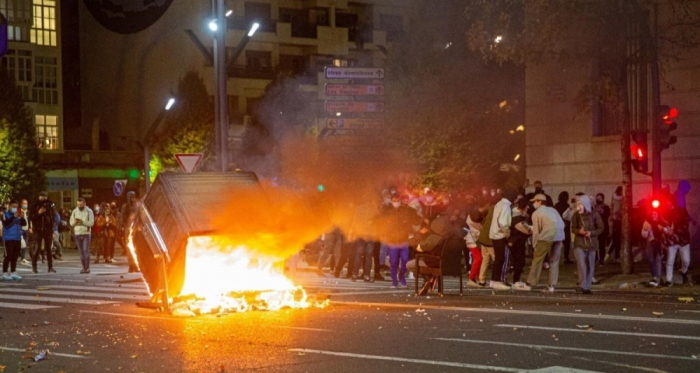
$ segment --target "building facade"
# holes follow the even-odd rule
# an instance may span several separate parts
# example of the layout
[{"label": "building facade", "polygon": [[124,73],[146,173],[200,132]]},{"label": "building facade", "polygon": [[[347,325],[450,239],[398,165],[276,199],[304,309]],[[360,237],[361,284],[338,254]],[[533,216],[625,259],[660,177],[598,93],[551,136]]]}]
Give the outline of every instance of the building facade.
[{"label": "building facade", "polygon": [[[298,83],[298,93],[314,106],[314,114],[309,119],[311,124],[325,125],[325,81],[323,69],[328,66],[380,66],[391,41],[401,36],[412,16],[410,2],[394,0],[226,0],[229,11],[226,40],[227,54],[229,59],[254,22],[261,24],[259,29],[235,60],[229,62],[228,84],[229,143],[233,149],[240,142],[246,125],[250,123],[255,108],[266,88],[280,73],[295,76]],[[83,129],[99,122],[99,127],[109,132],[110,146],[116,150],[134,149],[135,143],[143,140],[144,129],[156,117],[180,79],[188,71],[195,70],[202,76],[209,92],[213,94],[214,74],[212,64],[200,49],[211,51],[213,36],[207,25],[213,17],[210,1],[172,1],[158,20],[146,29],[131,34],[104,28],[85,6],[81,6],[81,63],[83,74]],[[186,30],[202,43],[199,49]],[[83,134],[83,142],[88,140],[87,134]]]}]

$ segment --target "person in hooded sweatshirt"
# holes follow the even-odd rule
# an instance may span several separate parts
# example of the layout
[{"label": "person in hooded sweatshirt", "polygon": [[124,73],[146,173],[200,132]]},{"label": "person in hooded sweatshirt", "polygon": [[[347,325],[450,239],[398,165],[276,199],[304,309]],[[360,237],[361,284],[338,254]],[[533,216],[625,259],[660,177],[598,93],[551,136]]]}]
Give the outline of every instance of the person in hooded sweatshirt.
[{"label": "person in hooded sweatshirt", "polygon": [[559,194],[558,198],[558,202],[554,206],[554,207],[563,219],[565,224],[565,238],[563,242],[563,250],[565,262],[567,264],[573,263],[570,259],[570,254],[572,241],[571,232],[571,221],[564,219],[564,214],[570,208],[569,201],[569,193],[566,191],[564,191]]},{"label": "person in hooded sweatshirt", "polygon": [[[421,258],[417,264],[415,259],[409,260],[406,265],[407,269],[415,273],[418,266],[422,268],[427,267],[438,268],[440,264],[440,256],[445,245],[447,236],[450,232],[450,222],[448,216],[440,216],[433,220],[430,227],[430,234],[422,240],[415,250],[430,255],[430,257]],[[436,283],[436,277],[424,275],[424,285],[417,295],[426,295],[429,290],[433,289]]]},{"label": "person in hooded sweatshirt", "polygon": [[590,197],[586,196],[581,196],[577,202],[577,210],[574,214],[571,220],[571,226],[574,236],[574,254],[577,260],[579,283],[579,288],[576,290],[585,294],[591,294],[590,288],[593,282],[598,244],[597,238],[604,232],[604,225],[603,220],[599,213],[592,210]]}]

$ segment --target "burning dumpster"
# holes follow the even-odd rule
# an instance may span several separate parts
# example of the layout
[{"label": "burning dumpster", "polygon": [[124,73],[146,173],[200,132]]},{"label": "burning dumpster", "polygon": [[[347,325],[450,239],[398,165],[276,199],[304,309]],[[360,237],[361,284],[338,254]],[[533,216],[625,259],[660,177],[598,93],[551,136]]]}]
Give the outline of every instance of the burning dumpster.
[{"label": "burning dumpster", "polygon": [[166,306],[175,298],[188,299],[190,309],[196,313],[243,311],[255,308],[266,309],[278,309],[284,307],[301,308],[308,307],[304,290],[287,279],[281,270],[272,263],[261,260],[254,255],[255,250],[238,244],[235,237],[228,237],[211,221],[214,214],[230,219],[244,218],[244,211],[221,211],[227,199],[236,193],[261,196],[259,200],[264,200],[263,192],[254,173],[248,172],[198,174],[160,173],[140,207],[131,229],[130,247],[154,302],[159,299]]}]

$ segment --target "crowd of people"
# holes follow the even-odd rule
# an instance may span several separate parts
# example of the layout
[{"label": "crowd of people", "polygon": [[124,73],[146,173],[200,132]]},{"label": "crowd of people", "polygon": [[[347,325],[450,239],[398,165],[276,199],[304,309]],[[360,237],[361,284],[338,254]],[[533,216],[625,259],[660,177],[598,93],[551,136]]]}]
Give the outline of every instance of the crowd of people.
[{"label": "crowd of people", "polygon": [[[71,246],[79,251],[82,266],[81,273],[85,274],[90,273],[91,246],[96,254],[94,264],[100,263],[100,255],[106,264],[115,262],[115,244],[119,243],[122,249],[122,256],[126,255],[127,239],[125,229],[133,220],[139,201],[135,193],[131,191],[127,196],[128,202],[119,208],[116,201],[98,203],[91,209],[83,198],[78,199],[77,205],[73,210],[57,209],[55,203],[48,199],[48,192],[41,192],[35,202],[31,206],[26,198],[20,201],[8,200],[0,207],[2,218],[2,240],[4,251],[2,281],[22,280],[16,271],[18,264],[31,266],[34,273],[39,273],[38,262],[47,263],[47,272],[56,273],[53,264],[54,260],[63,260],[63,252]],[[127,256],[130,262],[129,271],[133,272],[137,269],[131,261],[131,257]]]},{"label": "crowd of people", "polygon": [[[463,272],[468,277],[467,286],[506,290],[529,291],[540,284],[542,269],[548,270],[548,279],[543,283],[545,292],[554,292],[558,282],[560,262],[576,265],[578,280],[577,293],[590,294],[592,285],[598,283],[595,277],[596,267],[607,263],[620,263],[622,220],[622,188],[618,187],[609,206],[603,193],[590,196],[580,192],[571,197],[567,191],[559,193],[556,204],[544,190],[541,182],[537,181],[530,193],[525,192],[527,185],[519,189],[484,189],[476,195],[439,193],[430,189],[390,188],[383,191],[381,200],[376,202],[371,198],[356,207],[351,228],[344,231],[337,228],[323,235],[318,242],[319,254],[316,273],[324,277],[327,264],[335,277],[340,277],[347,265],[347,277],[353,281],[372,282],[383,279],[388,269],[392,287],[406,287],[418,267],[439,267],[441,259],[461,257]],[[680,206],[665,186],[664,209],[656,208],[642,201],[634,213],[634,235],[645,249],[652,275],[649,286],[672,286],[676,254],[681,256],[681,274],[683,282],[687,282],[690,251],[689,216],[684,204]],[[433,290],[437,283],[437,277],[425,275],[421,295]],[[524,273],[526,258],[531,255],[532,261],[528,273]],[[458,256],[443,255],[446,251],[464,253]],[[665,259],[666,277],[661,277],[662,263]]]}]

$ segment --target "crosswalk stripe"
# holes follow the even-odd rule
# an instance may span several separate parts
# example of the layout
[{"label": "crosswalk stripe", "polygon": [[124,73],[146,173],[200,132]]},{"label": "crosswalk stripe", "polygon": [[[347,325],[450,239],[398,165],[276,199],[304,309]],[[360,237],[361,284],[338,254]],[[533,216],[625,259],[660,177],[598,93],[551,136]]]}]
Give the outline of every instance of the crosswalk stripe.
[{"label": "crosswalk stripe", "polygon": [[105,292],[126,293],[134,293],[138,295],[146,295],[146,289],[144,288],[136,289],[112,288],[92,286],[86,286],[64,285],[47,285],[46,287],[53,289],[81,290],[84,290],[92,292],[101,291]]},{"label": "crosswalk stripe", "polygon": [[94,305],[113,304],[122,302],[82,299],[65,298],[53,297],[47,297],[39,296],[41,297],[19,295],[3,294],[2,299],[15,300],[45,302],[68,303],[81,304]]},{"label": "crosswalk stripe", "polygon": [[33,289],[23,289],[13,288],[11,289],[0,289],[0,294],[9,292],[12,293],[26,293],[40,295],[44,294],[49,295],[61,295],[74,296],[86,298],[87,297],[100,298],[126,299],[131,300],[150,300],[150,297],[145,296],[141,296],[120,294],[104,294],[92,293],[88,294],[84,292],[74,291],[57,291],[51,290],[41,291]]},{"label": "crosswalk stripe", "polygon": [[22,309],[35,310],[42,309],[55,308],[59,308],[60,306],[37,305],[33,304],[13,303],[4,302],[0,302],[0,308],[7,308]]}]

